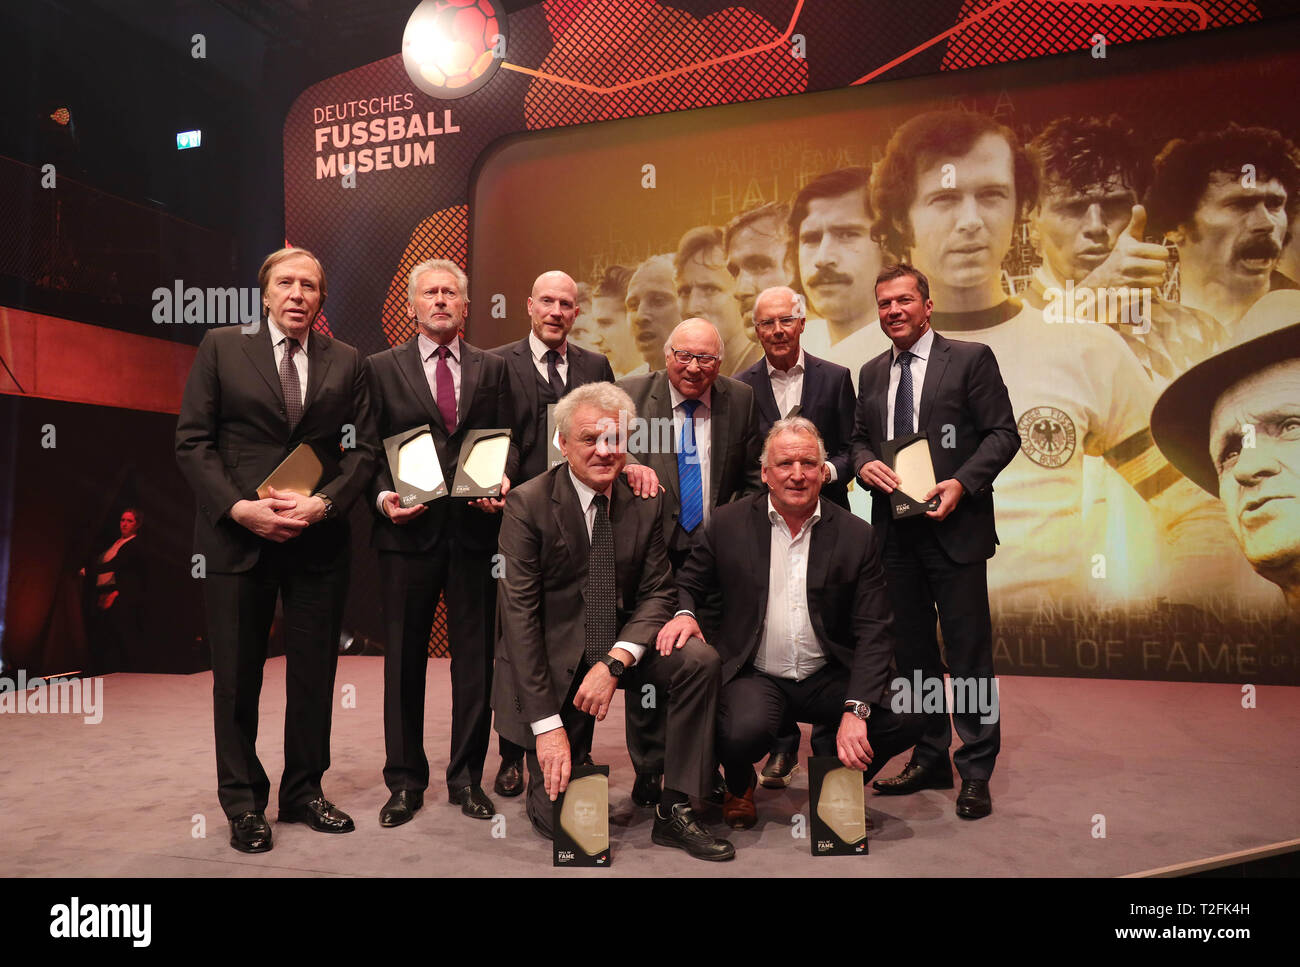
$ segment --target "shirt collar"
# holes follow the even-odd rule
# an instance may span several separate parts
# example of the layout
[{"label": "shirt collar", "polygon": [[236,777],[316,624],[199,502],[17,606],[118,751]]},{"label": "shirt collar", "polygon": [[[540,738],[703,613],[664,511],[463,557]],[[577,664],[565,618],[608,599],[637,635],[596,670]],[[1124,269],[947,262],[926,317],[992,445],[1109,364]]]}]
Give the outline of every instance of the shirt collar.
[{"label": "shirt collar", "polygon": [[[267,321],[270,332],[273,347],[278,347],[284,339],[288,338],[287,335],[268,315]],[[303,335],[299,342],[299,349],[305,352],[307,349],[310,332],[310,327]]]},{"label": "shirt collar", "polygon": [[[775,526],[785,527],[785,521],[773,504],[769,490],[767,500],[769,521]],[[802,525],[800,533],[806,532],[813,526],[819,522],[821,518],[820,499],[812,514]]]},{"label": "shirt collar", "polygon": [[[417,335],[417,341],[420,357],[424,361],[428,361],[440,345],[421,332]],[[459,333],[451,342],[447,344],[452,358],[459,363],[461,352],[461,338]]]},{"label": "shirt collar", "polygon": [[[669,384],[673,409],[676,410],[680,405],[687,398],[679,392],[669,379]],[[711,410],[711,401],[712,387],[710,387],[702,396],[698,398],[706,410]]]},{"label": "shirt collar", "polygon": [[801,345],[796,362],[789,370],[783,371],[776,369],[765,354],[764,359],[767,368],[769,378],[788,378],[792,376],[802,374],[805,370],[805,354]]},{"label": "shirt collar", "polygon": [[[932,326],[907,350],[915,357],[924,360],[928,359],[934,339],[934,330]],[[896,347],[892,347],[891,363],[897,362],[900,352]]]},{"label": "shirt collar", "polygon": [[[597,492],[583,482],[574,474],[571,466],[566,469],[571,481],[578,495],[581,508],[584,514],[588,513],[592,502]],[[604,495],[612,499],[612,483],[609,489]]]},{"label": "shirt collar", "polygon": [[[539,363],[546,363],[545,357],[550,348],[545,344],[536,336],[535,332],[530,329],[528,336],[528,341],[531,353],[534,360]],[[567,359],[567,338],[557,351],[562,361]]]}]

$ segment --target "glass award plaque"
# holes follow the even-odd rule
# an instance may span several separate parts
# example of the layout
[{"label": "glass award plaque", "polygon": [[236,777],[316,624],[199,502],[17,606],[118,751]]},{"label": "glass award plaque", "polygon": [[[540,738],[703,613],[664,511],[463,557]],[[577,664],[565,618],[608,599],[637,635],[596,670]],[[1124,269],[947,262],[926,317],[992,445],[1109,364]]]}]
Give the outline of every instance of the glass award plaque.
[{"label": "glass award plaque", "polygon": [[608,867],[611,863],[609,828],[608,766],[585,765],[576,767],[566,789],[553,804],[553,865],[557,867]]},{"label": "glass award plaque", "polygon": [[453,496],[472,498],[499,497],[503,477],[508,456],[511,433],[509,429],[468,430],[460,452],[458,466],[452,490]]},{"label": "glass award plaque", "polygon": [[559,443],[558,428],[555,421],[555,413],[557,404],[547,404],[546,426],[547,438],[548,470],[566,462]]},{"label": "glass award plaque", "polygon": [[271,473],[257,488],[257,495],[260,500],[270,497],[271,488],[282,491],[289,491],[304,497],[309,497],[314,493],[322,478],[324,470],[321,461],[310,444],[305,442],[294,449]]},{"label": "glass award plaque", "polygon": [[889,494],[892,516],[896,519],[920,515],[939,506],[939,496],[928,500],[923,499],[936,485],[935,474],[927,436],[923,433],[916,433],[886,441],[883,446],[882,459],[901,479],[900,484]]},{"label": "glass award plaque", "polygon": [[863,855],[868,854],[863,773],[844,767],[836,756],[815,756],[808,759],[809,777],[811,851],[813,856],[844,855]]},{"label": "glass award plaque", "polygon": [[426,424],[384,439],[383,443],[394,488],[402,507],[407,508],[443,497],[448,491],[430,426]]}]

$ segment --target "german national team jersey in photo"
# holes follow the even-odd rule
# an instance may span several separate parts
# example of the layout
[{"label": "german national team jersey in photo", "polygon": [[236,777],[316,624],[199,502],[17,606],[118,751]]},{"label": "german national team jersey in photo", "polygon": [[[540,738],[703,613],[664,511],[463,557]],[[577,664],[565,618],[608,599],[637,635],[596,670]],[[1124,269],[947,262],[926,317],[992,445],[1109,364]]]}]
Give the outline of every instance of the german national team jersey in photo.
[{"label": "german national team jersey in photo", "polygon": [[[1147,426],[1157,390],[1136,357],[1110,327],[1093,324],[1047,324],[1041,312],[1012,299],[990,309],[972,313],[933,313],[932,324],[947,337],[986,344],[993,350],[1009,393],[1021,440],[1021,449],[993,485],[999,547],[988,568],[990,593],[996,597],[1024,591],[1052,595],[1100,590],[1092,583],[1114,572],[1160,573],[1167,560],[1149,538],[1120,543],[1122,562],[1097,561],[1106,548],[1090,546],[1082,522],[1085,456],[1101,457],[1141,496],[1167,543],[1182,544],[1183,556],[1197,558],[1197,567],[1212,559],[1207,539],[1221,551],[1227,528],[1211,524],[1222,512],[1166,461],[1155,446]],[[1184,567],[1172,567],[1181,581]]]}]

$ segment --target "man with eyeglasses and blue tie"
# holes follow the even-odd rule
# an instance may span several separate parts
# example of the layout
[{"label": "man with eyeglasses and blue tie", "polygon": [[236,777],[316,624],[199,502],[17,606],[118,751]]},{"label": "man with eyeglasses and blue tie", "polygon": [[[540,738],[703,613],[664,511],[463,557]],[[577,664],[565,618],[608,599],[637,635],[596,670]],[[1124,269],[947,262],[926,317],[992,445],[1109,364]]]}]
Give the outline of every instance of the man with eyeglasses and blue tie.
[{"label": "man with eyeglasses and blue tie", "polygon": [[[806,321],[805,299],[788,286],[780,285],[762,290],[753,302],[753,321],[765,357],[736,377],[754,390],[761,439],[765,439],[774,423],[795,415],[807,418],[817,427],[827,452],[827,478],[820,495],[848,510],[848,484],[853,478],[849,447],[852,430],[855,395],[849,369],[806,353],[800,344]],[[796,769],[800,732],[792,721],[779,733],[758,782],[767,788],[785,788],[790,784]]]},{"label": "man with eyeglasses and blue tie", "polygon": [[[671,426],[672,450],[651,445],[648,452],[631,452],[636,460],[653,469],[664,492],[661,517],[669,559],[675,573],[684,564],[713,508],[762,489],[758,460],[761,447],[754,393],[748,385],[721,374],[723,343],[715,327],[705,319],[691,318],[678,324],[664,346],[666,369],[624,379],[617,384],[631,396],[639,416],[653,428]],[[648,806],[658,802],[663,766],[663,732],[655,696],[629,684],[625,706],[628,747],[637,775],[632,798],[637,805]],[[706,637],[715,630],[721,601],[707,602],[697,615]],[[633,436],[655,443],[667,435],[653,431]]]}]

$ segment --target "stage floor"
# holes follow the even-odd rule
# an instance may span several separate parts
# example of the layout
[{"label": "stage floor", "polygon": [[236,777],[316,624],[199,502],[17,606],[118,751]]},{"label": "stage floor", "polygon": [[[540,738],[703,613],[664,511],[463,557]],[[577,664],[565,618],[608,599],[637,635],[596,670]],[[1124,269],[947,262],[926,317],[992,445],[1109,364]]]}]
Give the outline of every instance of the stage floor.
[{"label": "stage floor", "polygon": [[[337,688],[355,687],[355,708],[335,707],[332,766],[324,778],[325,794],[358,822],[356,833],[331,837],[298,825],[273,824],[275,849],[255,857],[234,852],[216,796],[211,714],[211,676],[113,675],[104,680],[102,723],[89,725],[77,714],[0,714],[5,776],[0,786],[0,875],[93,877],[354,876],[1117,876],[1258,848],[1300,836],[1299,688],[1260,687],[1254,709],[1244,709],[1239,685],[1031,678],[1002,678],[1003,747],[991,786],[995,812],[983,821],[963,821],[953,814],[954,791],[931,790],[906,797],[867,796],[873,823],[869,856],[812,858],[807,839],[792,836],[792,818],[807,811],[807,776],[802,764],[791,789],[757,792],[759,824],[748,832],[726,831],[716,809],[704,816],[738,846],[735,861],[714,865],[650,843],[651,815],[630,803],[632,772],[624,747],[621,698],[596,732],[594,759],[611,765],[611,868],[580,871],[552,869],[550,844],[533,834],[520,799],[494,799],[503,821],[472,821],[446,802],[442,781],[450,723],[448,661],[430,660],[426,744],[435,780],[416,819],[394,830],[378,826],[378,810],[388,796],[382,782],[382,658],[341,658]],[[259,753],[273,783],[268,818],[275,821],[275,786],[281,768],[285,665],[282,657],[266,664]],[[498,764],[494,737],[484,780],[488,792]],[[891,776],[905,763],[902,757],[883,770]]]}]

